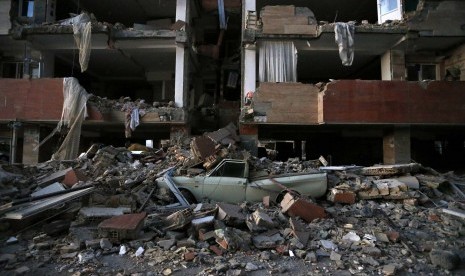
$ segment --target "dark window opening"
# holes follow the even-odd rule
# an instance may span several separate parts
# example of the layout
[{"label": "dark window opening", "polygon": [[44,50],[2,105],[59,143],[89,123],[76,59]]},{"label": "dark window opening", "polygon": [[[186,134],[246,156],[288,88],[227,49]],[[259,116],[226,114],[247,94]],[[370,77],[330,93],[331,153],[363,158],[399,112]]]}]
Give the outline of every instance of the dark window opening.
[{"label": "dark window opening", "polygon": [[236,163],[226,162],[212,174],[212,176],[231,177],[244,177],[245,165],[244,163]]}]

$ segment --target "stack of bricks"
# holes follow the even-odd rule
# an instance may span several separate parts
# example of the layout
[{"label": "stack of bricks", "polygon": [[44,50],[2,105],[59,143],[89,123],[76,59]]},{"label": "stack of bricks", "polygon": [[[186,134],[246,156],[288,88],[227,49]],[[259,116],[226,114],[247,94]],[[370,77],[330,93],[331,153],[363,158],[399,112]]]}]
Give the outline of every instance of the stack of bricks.
[{"label": "stack of bricks", "polygon": [[291,34],[304,35],[317,36],[317,25],[309,23],[311,22],[309,17],[305,15],[297,15],[295,6],[291,5],[284,5],[282,6],[266,6],[262,9],[260,14],[263,27],[261,32],[264,34]]},{"label": "stack of bricks", "polygon": [[293,83],[260,83],[259,91],[254,94],[254,110],[266,114],[266,122],[271,123],[284,123],[307,124],[318,124],[318,98],[319,88],[311,84]]}]

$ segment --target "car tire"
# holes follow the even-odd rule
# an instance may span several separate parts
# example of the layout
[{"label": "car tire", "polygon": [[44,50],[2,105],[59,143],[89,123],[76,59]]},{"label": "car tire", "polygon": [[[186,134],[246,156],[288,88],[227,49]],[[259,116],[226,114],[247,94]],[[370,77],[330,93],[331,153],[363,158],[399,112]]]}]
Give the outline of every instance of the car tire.
[{"label": "car tire", "polygon": [[197,201],[191,192],[185,189],[181,189],[180,191],[181,193],[190,205],[191,204],[197,204]]}]

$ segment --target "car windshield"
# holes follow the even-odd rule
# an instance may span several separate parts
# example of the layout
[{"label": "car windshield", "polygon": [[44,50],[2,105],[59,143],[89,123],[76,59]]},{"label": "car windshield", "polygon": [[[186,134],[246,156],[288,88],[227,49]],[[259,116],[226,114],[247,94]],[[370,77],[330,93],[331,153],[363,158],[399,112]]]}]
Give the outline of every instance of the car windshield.
[{"label": "car windshield", "polygon": [[210,175],[212,176],[233,177],[244,177],[245,165],[245,163],[225,162],[216,170]]}]

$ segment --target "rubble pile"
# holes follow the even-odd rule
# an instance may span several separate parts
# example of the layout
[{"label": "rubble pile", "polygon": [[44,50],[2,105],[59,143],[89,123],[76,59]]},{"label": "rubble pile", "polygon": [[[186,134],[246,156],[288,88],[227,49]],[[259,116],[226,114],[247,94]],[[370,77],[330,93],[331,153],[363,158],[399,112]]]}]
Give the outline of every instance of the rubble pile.
[{"label": "rubble pile", "polygon": [[355,166],[325,166],[318,168],[328,174],[328,190],[326,198],[310,199],[288,190],[280,202],[274,202],[268,197],[264,197],[262,202],[243,202],[239,204],[212,201],[207,198],[199,204],[183,205],[175,188],[160,187],[157,183],[158,178],[168,173],[190,177],[207,173],[212,166],[225,158],[248,159],[255,175],[277,175],[285,173],[303,173],[316,170],[319,165],[318,161],[301,161],[292,158],[286,162],[274,162],[266,158],[257,159],[239,148],[235,127],[231,126],[191,139],[190,145],[174,143],[170,146],[136,155],[124,148],[94,146],[74,161],[51,161],[32,166],[2,165],[0,170],[1,206],[0,234],[2,245],[0,252],[0,268],[8,275],[38,273],[80,275],[85,274],[137,275],[154,274],[242,275],[254,271],[273,274],[380,274],[384,275],[407,274],[445,274],[463,271],[465,240],[465,197],[463,193],[464,179],[451,172],[443,174],[417,164],[363,167]]}]

